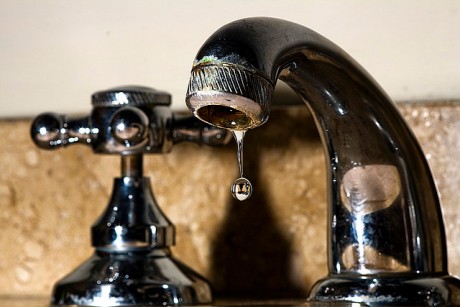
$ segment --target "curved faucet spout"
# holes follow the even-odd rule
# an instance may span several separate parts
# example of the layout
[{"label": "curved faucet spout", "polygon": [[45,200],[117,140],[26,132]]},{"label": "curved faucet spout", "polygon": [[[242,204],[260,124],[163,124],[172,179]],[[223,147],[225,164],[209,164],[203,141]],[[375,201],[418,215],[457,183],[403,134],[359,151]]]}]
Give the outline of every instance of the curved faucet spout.
[{"label": "curved faucet spout", "polygon": [[298,64],[294,56],[321,57],[325,60],[332,59],[339,63],[348,65],[365,74],[364,79],[371,79],[346,53],[330,41],[311,30],[297,24],[272,18],[251,18],[233,22],[216,31],[204,44],[195,58],[186,100],[189,108],[201,119],[223,128],[238,129],[254,128],[262,124],[268,119],[270,102],[273,90],[278,78],[287,69],[296,69]]},{"label": "curved faucet spout", "polygon": [[329,276],[317,283],[309,296],[314,300],[346,300],[370,303],[426,304],[428,296],[433,302],[460,303],[458,280],[448,276],[444,226],[435,185],[423,153],[414,136],[389,98],[368,73],[347,54],[333,43],[308,28],[282,20],[267,18],[251,18],[233,22],[221,28],[208,39],[198,53],[192,71],[186,99],[187,105],[196,116],[204,121],[223,128],[241,130],[258,127],[268,119],[272,92],[278,79],[283,80],[302,98],[314,117],[324,145],[329,177],[329,239],[328,256]]}]

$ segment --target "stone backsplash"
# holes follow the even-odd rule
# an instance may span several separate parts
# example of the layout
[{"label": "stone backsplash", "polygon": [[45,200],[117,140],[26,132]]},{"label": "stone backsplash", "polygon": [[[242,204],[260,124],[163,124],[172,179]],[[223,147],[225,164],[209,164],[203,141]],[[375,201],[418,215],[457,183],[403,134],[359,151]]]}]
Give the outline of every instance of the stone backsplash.
[{"label": "stone backsplash", "polygon": [[[176,226],[177,232],[176,245],[173,249],[173,254],[209,279],[217,293],[223,295],[262,296],[267,293],[285,295],[306,293],[314,282],[326,274],[326,175],[322,146],[311,116],[302,107],[273,111],[270,120],[261,128],[248,132],[245,142],[245,174],[253,183],[254,193],[250,200],[241,203],[230,197],[229,188],[238,172],[234,143],[222,148],[212,148],[190,144],[178,144],[170,154],[144,156],[145,173],[151,180],[156,199],[165,213]],[[0,204],[0,295],[48,295],[55,281],[62,277],[91,255],[90,228],[105,207],[110,196],[113,176],[118,176],[120,159],[116,156],[94,155],[90,148],[81,145],[54,151],[38,150],[29,139],[30,120],[0,120]],[[433,103],[405,103],[398,106],[421,143],[437,183],[443,206],[448,243],[450,272],[460,275],[460,247],[457,243],[460,236],[460,187],[460,102],[443,102]]]}]

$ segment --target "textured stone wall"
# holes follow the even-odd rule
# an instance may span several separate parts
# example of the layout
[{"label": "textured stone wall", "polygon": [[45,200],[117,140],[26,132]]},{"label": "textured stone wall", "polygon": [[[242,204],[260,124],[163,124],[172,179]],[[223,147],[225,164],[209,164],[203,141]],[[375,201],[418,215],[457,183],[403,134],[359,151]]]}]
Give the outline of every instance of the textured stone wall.
[{"label": "textured stone wall", "polygon": [[[152,186],[158,203],[177,228],[177,244],[172,250],[176,256],[209,279],[217,292],[223,295],[288,295],[305,293],[315,281],[326,274],[326,183],[325,164],[321,143],[312,119],[304,108],[294,108],[287,110],[273,111],[270,120],[261,128],[248,132],[245,142],[245,175],[253,183],[254,193],[250,200],[241,203],[232,199],[229,189],[238,172],[234,142],[223,148],[211,148],[190,144],[178,144],[170,154],[145,156],[145,175],[151,178]],[[113,177],[119,175],[119,157],[94,155],[89,147],[80,145],[54,151],[43,151],[35,148],[29,138],[30,120],[2,120],[0,124],[0,203],[0,294],[48,295],[54,282],[66,274],[91,255],[90,227],[105,207],[110,195]],[[450,271],[460,275],[460,248],[456,241],[460,234],[460,104],[455,102],[442,102],[435,104],[402,104],[400,109],[421,143],[434,174],[443,204],[448,242]]]}]

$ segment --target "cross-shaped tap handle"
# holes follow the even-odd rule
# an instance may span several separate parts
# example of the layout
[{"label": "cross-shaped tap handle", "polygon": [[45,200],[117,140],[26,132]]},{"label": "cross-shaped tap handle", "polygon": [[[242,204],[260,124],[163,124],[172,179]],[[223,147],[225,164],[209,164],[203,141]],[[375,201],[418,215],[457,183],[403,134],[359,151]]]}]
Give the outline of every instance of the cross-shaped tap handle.
[{"label": "cross-shaped tap handle", "polygon": [[45,113],[38,116],[34,121],[31,128],[31,137],[37,146],[44,149],[53,149],[77,143],[91,145],[95,153],[120,154],[125,155],[149,153],[162,153],[170,151],[173,144],[183,141],[191,141],[211,145],[219,145],[227,143],[231,138],[230,134],[225,130],[206,125],[190,116],[182,116],[170,110],[171,96],[167,93],[158,91],[152,88],[136,86],[125,86],[97,92],[92,95],[93,110],[89,116],[74,118],[54,113]]}]

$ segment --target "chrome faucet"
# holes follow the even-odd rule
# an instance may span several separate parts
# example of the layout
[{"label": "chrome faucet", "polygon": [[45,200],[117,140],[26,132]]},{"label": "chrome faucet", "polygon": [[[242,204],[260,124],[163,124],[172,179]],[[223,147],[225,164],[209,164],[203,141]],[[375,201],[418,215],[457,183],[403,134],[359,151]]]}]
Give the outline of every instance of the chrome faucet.
[{"label": "chrome faucet", "polygon": [[386,305],[439,306],[460,304],[460,281],[448,273],[445,233],[439,200],[433,179],[423,153],[414,136],[390,99],[366,71],[347,54],[333,43],[310,29],[287,21],[268,18],[250,18],[233,22],[217,30],[204,44],[195,58],[186,99],[187,106],[196,117],[215,126],[232,130],[245,130],[261,126],[269,117],[271,96],[278,78],[283,81],[299,95],[313,115],[322,139],[327,160],[329,213],[328,222],[328,276],[318,281],[310,291],[309,301],[342,301],[359,302],[371,305]]},{"label": "chrome faucet", "polygon": [[31,137],[37,146],[44,149],[55,149],[74,144],[89,144],[95,153],[121,155],[121,177],[115,178],[111,198],[105,211],[92,227],[92,244],[96,252],[80,266],[55,284],[50,305],[93,306],[139,306],[197,304],[212,302],[210,286],[202,277],[173,256],[170,249],[175,240],[174,226],[160,209],[151,190],[149,178],[143,176],[143,155],[148,153],[163,154],[169,152],[177,142],[188,141],[211,145],[227,144],[231,136],[226,130],[205,125],[193,117],[175,114],[170,110],[171,98],[169,94],[145,87],[125,86],[97,92],[92,95],[93,110],[89,116],[76,118],[50,113],[42,114],[35,119],[31,128]]}]

